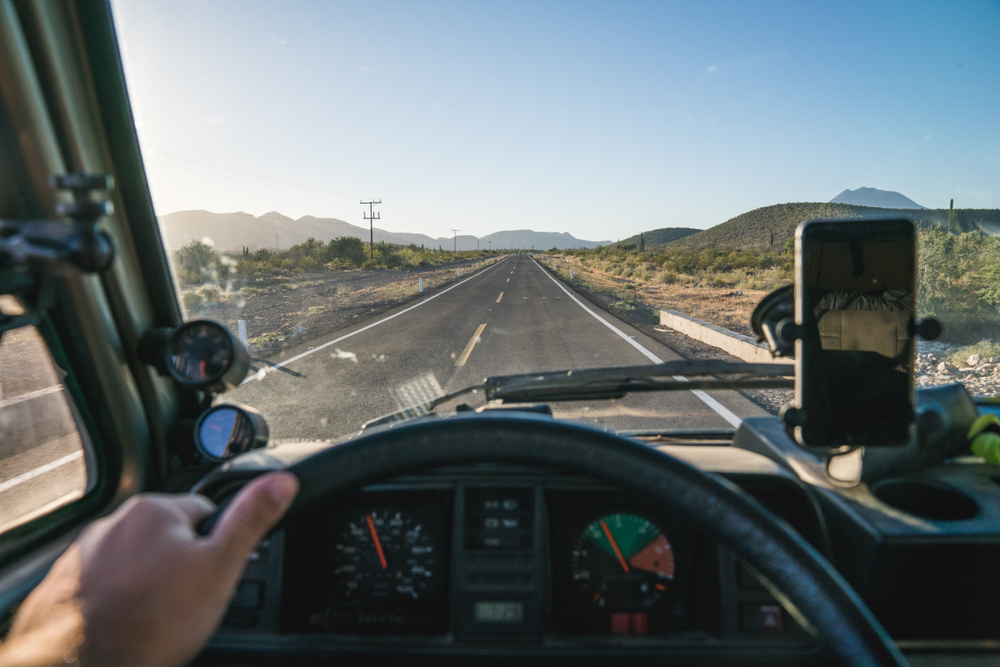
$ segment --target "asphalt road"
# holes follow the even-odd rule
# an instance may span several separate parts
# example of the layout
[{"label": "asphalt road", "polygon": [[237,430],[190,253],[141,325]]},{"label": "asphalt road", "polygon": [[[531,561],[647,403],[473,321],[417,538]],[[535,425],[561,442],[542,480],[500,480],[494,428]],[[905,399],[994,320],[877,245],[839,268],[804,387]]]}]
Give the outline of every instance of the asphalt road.
[{"label": "asphalt road", "polygon": [[[514,255],[480,270],[455,285],[321,340],[284,352],[283,359],[257,364],[262,370],[223,400],[251,405],[265,413],[274,439],[327,439],[357,431],[363,423],[403,407],[395,395],[396,388],[430,372],[445,393],[481,382],[487,376],[541,371],[645,364],[682,358],[666,346],[597,307],[564,286],[527,255]],[[736,426],[741,418],[766,415],[765,411],[734,391],[704,392],[679,391],[632,395],[617,401],[566,402],[552,405],[556,416],[583,420],[618,429],[659,428],[726,428]]]},{"label": "asphalt road", "polygon": [[86,488],[86,476],[82,443],[57,374],[42,339],[31,326],[4,333],[0,345],[0,532],[33,515],[42,513],[81,496]]},{"label": "asphalt road", "polygon": [[[327,337],[283,352],[280,359],[256,360],[258,372],[222,400],[257,407],[269,421],[273,440],[330,439],[358,431],[365,422],[404,407],[395,390],[429,374],[445,393],[478,383],[488,376],[542,371],[645,364],[682,358],[677,353],[567,289],[527,255],[515,255],[486,266],[457,283]],[[43,512],[81,495],[87,483],[82,447],[52,368],[38,374],[44,350],[34,350],[30,382],[19,385],[17,396],[0,398],[0,531],[28,515]],[[557,417],[577,419],[616,429],[735,427],[743,417],[766,415],[765,411],[734,391],[702,392],[676,391],[633,395],[620,400],[563,402],[551,405]],[[28,357],[6,344],[0,351],[11,362]],[[16,374],[5,368],[5,383]],[[476,397],[460,399],[477,407]]]}]

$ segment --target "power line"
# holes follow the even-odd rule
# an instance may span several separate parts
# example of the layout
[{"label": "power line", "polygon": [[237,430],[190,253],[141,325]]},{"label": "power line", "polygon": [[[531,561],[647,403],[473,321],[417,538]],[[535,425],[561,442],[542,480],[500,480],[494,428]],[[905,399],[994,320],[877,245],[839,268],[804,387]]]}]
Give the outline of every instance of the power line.
[{"label": "power line", "polygon": [[373,242],[373,221],[380,218],[380,214],[376,216],[373,209],[374,205],[381,204],[381,200],[375,201],[367,201],[369,202],[361,201],[361,205],[369,205],[370,209],[370,213],[364,217],[370,222],[370,258],[373,262],[374,257]]},{"label": "power line", "polygon": [[[352,198],[359,196],[355,194],[339,192],[317,187],[304,185],[229,167],[187,157],[163,151],[153,150],[154,155],[166,156],[170,159],[186,162],[255,178],[297,188],[314,191],[319,193]],[[177,165],[171,165],[168,163],[160,162],[158,163],[185,169]]]}]

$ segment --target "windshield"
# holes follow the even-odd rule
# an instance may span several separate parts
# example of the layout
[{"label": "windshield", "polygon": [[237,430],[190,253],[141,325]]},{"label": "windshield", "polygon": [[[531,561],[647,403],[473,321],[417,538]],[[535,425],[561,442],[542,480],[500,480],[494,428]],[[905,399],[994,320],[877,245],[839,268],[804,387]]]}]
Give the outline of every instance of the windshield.
[{"label": "windshield", "polygon": [[[253,366],[246,383],[219,400],[250,405],[266,415],[274,439],[330,439],[356,431],[368,421],[503,374],[648,364],[681,359],[743,360],[750,312],[763,296],[793,279],[792,237],[799,222],[814,218],[905,217],[919,225],[918,316],[938,318],[945,335],[917,346],[917,388],[962,381],[975,394],[996,396],[1000,371],[1000,239],[1000,158],[1000,10],[995,3],[535,3],[116,2],[112,4],[149,184],[185,317],[217,319],[247,341]],[[551,404],[554,414],[618,429],[727,429],[750,417],[774,414],[792,398],[788,390],[680,391]],[[458,400],[474,408],[484,405],[481,392]]]}]

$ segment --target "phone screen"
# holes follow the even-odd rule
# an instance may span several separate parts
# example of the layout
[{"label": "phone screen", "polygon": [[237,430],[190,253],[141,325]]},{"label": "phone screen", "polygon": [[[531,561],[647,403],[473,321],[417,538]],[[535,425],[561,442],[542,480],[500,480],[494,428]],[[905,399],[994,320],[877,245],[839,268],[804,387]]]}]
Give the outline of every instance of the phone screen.
[{"label": "phone screen", "polygon": [[913,421],[913,376],[915,345],[915,281],[916,253],[914,225],[908,220],[872,220],[864,221],[810,221],[800,226],[796,235],[796,319],[803,336],[796,344],[796,402],[805,415],[801,425],[793,429],[797,441],[810,447],[879,446],[903,445],[909,440]]}]

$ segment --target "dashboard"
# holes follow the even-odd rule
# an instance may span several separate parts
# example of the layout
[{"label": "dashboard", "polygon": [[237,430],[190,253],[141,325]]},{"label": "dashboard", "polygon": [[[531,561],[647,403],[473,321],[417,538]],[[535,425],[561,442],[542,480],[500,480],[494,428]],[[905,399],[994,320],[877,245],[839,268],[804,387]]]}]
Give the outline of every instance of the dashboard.
[{"label": "dashboard", "polygon": [[[479,464],[400,477],[335,498],[273,532],[252,555],[223,625],[211,646],[231,652],[242,647],[331,651],[377,646],[382,650],[458,649],[487,645],[531,649],[607,646],[628,651],[662,647],[711,647],[737,651],[748,644],[791,649],[797,654],[814,652],[814,643],[769,591],[765,580],[744,563],[666,510],[622,489],[564,473],[500,464]],[[811,491],[789,476],[736,472],[727,475],[824,551],[824,527]]]}]

